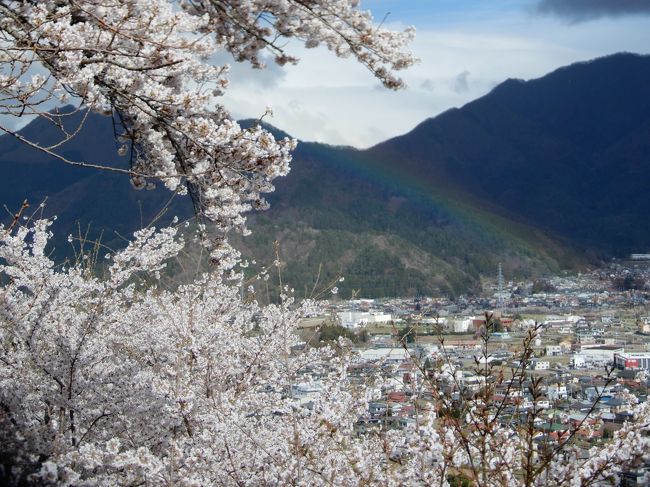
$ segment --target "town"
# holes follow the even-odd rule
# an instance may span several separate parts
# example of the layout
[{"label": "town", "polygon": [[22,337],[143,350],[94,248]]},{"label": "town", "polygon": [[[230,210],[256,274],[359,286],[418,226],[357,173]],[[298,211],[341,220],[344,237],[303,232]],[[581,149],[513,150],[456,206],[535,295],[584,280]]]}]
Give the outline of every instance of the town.
[{"label": "town", "polygon": [[[606,441],[630,419],[632,406],[647,399],[650,365],[649,261],[642,259],[613,263],[605,268],[581,275],[556,277],[530,282],[505,282],[500,268],[496,281],[487,285],[484,295],[454,299],[429,297],[402,299],[355,299],[328,303],[325,315],[305,320],[302,335],[309,344],[318,346],[328,342],[340,346],[346,342],[356,354],[349,371],[351,381],[368,383],[372,377],[381,377],[381,384],[365,415],[359,418],[357,429],[359,434],[393,428],[413,428],[423,410],[436,411],[439,422],[456,418],[458,429],[472,428],[474,420],[463,421],[468,404],[484,406],[485,418],[516,431],[528,428],[540,455],[570,441],[579,446],[585,459],[591,446]],[[650,480],[650,464],[622,473],[622,485],[647,485]],[[308,405],[310,395],[318,392],[318,382],[298,383],[291,392]]]}]

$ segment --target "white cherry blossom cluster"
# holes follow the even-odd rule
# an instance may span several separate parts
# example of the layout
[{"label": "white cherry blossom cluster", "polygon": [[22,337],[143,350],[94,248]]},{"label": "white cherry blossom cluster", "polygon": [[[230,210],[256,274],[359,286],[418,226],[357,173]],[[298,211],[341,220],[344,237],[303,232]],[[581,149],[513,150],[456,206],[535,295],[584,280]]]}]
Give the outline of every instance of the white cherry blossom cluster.
[{"label": "white cherry blossom cluster", "polygon": [[286,53],[282,45],[282,39],[295,38],[303,41],[306,47],[312,48],[323,45],[340,57],[354,57],[371,71],[386,86],[393,89],[403,87],[403,81],[394,75],[394,71],[402,70],[412,65],[416,60],[407,48],[414,35],[414,28],[409,28],[400,33],[391,31],[375,24],[369,11],[359,10],[359,0],[246,0],[237,2],[218,0],[184,0],[181,4],[187,11],[195,15],[209,15],[208,32],[215,32],[218,40],[240,61],[249,61],[253,66],[264,67],[259,55],[260,51],[269,51],[280,64],[299,62],[297,58]]},{"label": "white cherry blossom cluster", "polygon": [[[17,483],[69,485],[389,485],[446,485],[470,470],[477,485],[598,485],[615,479],[621,469],[648,460],[650,413],[647,403],[635,405],[633,418],[607,443],[594,447],[585,461],[571,441],[561,445],[546,459],[534,448],[534,431],[501,424],[488,404],[489,394],[475,398],[459,419],[438,413],[444,399],[434,380],[454,383],[454,371],[441,368],[418,387],[429,387],[439,406],[417,410],[415,425],[398,430],[380,428],[363,433],[357,429],[382,378],[372,375],[360,384],[347,374],[354,357],[343,340],[336,355],[331,348],[305,349],[295,331],[301,318],[313,308],[314,302],[295,303],[287,286],[281,293],[281,303],[263,306],[253,300],[236,266],[239,257],[224,238],[231,229],[245,230],[245,213],[268,207],[263,195],[273,190],[274,179],[287,173],[295,140],[278,140],[261,126],[243,127],[232,120],[218,98],[228,86],[228,66],[213,66],[208,60],[222,48],[237,59],[262,68],[262,51],[270,52],[278,64],[298,62],[286,49],[286,39],[297,39],[309,48],[322,44],[338,56],[355,58],[391,89],[403,85],[394,73],[415,63],[407,47],[414,31],[395,33],[377,24],[352,0],[0,0],[0,116],[42,115],[60,129],[62,139],[46,146],[0,126],[25,142],[72,164],[101,166],[67,159],[56,150],[80,130],[67,123],[72,114],[47,112],[50,100],[78,100],[79,108],[114,116],[118,154],[131,156],[131,167],[126,172],[136,187],[145,187],[160,179],[171,191],[189,191],[199,215],[213,223],[216,231],[200,223],[199,240],[212,248],[213,271],[171,291],[158,282],[158,273],[182,249],[184,240],[175,228],[141,230],[126,249],[109,256],[104,279],[83,264],[55,265],[47,251],[50,221],[36,221],[27,226],[0,227],[0,475]],[[298,382],[320,387],[307,404],[293,393]]]},{"label": "white cherry blossom cluster", "polygon": [[[300,478],[303,485],[353,485],[366,481],[387,479],[382,445],[377,437],[359,438],[354,433],[354,425],[367,406],[364,394],[356,395],[346,377],[348,358],[337,359],[329,348],[297,351],[300,341],[294,332],[302,315],[313,310],[314,302],[296,303],[289,297],[282,304],[263,306],[243,300],[239,285],[226,282],[218,270],[172,292],[152,284],[152,274],[183,247],[175,229],[140,231],[128,248],[112,256],[106,279],[99,279],[81,264],[58,268],[46,255],[49,222],[37,221],[32,227],[9,230],[0,226],[0,274],[4,280],[0,292],[0,458],[8,459],[12,478],[33,482],[66,485],[130,485],[134,483],[192,485],[242,485],[286,484]],[[309,380],[322,383],[322,392],[308,409],[292,393],[295,383]]]},{"label": "white cherry blossom cluster", "polygon": [[[378,485],[448,485],[452,477],[476,469],[478,485],[600,485],[634,463],[648,461],[650,412],[647,402],[633,407],[634,421],[626,423],[611,442],[593,447],[587,460],[582,460],[571,441],[546,460],[538,455],[527,434],[500,423],[476,398],[466,420],[439,413],[444,399],[434,384],[420,383],[438,398],[426,408],[416,403],[416,423],[403,429],[358,431],[359,422],[368,415],[368,403],[383,383],[378,374],[367,376],[361,384],[348,373],[356,357],[344,346],[335,354],[333,348],[305,348],[295,331],[302,317],[314,310],[315,302],[296,303],[287,289],[282,303],[263,306],[245,297],[243,277],[216,270],[172,291],[158,285],[154,274],[181,250],[184,241],[176,229],[140,230],[126,249],[111,256],[104,279],[87,269],[82,259],[77,265],[57,266],[48,258],[49,221],[36,221],[28,227],[0,228],[0,459],[11,480],[55,485]],[[307,403],[293,392],[296,384],[318,385]],[[528,464],[530,468],[529,483],[522,482]]]},{"label": "white cherry blossom cluster", "polygon": [[[167,0],[51,0],[32,1],[0,0],[0,100],[1,114],[18,116],[39,114],[48,118],[62,131],[62,140],[50,146],[39,145],[39,141],[25,141],[65,160],[56,150],[64,140],[74,137],[78,129],[66,127],[65,116],[49,113],[44,109],[52,98],[79,100],[79,108],[114,116],[119,155],[131,154],[131,168],[127,172],[136,188],[148,187],[160,179],[172,191],[189,191],[198,215],[214,223],[219,236],[234,228],[245,231],[245,213],[268,207],[263,195],[273,190],[273,179],[288,174],[294,140],[278,140],[268,131],[256,125],[245,129],[232,120],[218,98],[228,86],[228,65],[216,66],[210,63],[211,56],[220,50],[227,50],[237,59],[261,68],[260,53],[269,50],[279,63],[298,61],[284,51],[287,39],[294,38],[313,48],[321,43],[339,56],[354,56],[388,87],[399,88],[403,84],[393,73],[413,64],[415,60],[407,48],[414,31],[393,32],[375,24],[370,14],[360,10],[357,0],[184,0],[179,3]],[[218,237],[214,243],[215,255],[222,253],[225,241]],[[92,161],[65,161],[82,165]],[[5,126],[0,128],[22,138]]]}]

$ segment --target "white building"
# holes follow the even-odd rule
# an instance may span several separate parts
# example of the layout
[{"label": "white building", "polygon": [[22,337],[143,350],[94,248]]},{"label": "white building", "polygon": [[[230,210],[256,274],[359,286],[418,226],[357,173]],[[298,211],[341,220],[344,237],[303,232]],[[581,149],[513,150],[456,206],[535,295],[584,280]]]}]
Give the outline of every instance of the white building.
[{"label": "white building", "polygon": [[473,317],[469,317],[469,318],[453,320],[450,324],[449,328],[455,333],[466,333],[473,328]]},{"label": "white building", "polygon": [[566,399],[568,396],[568,392],[565,384],[554,384],[547,386],[546,391],[546,396],[552,401],[560,399]]},{"label": "white building", "polygon": [[545,347],[546,353],[549,356],[558,356],[563,354],[563,350],[561,346],[559,345],[548,345]]},{"label": "white building", "polygon": [[579,354],[574,354],[576,355],[573,355],[570,361],[570,365],[574,368],[582,368],[586,367],[586,360],[584,356]]},{"label": "white building", "polygon": [[406,350],[403,348],[376,348],[372,349],[364,350],[360,355],[362,361],[367,362],[398,363],[404,363],[409,361],[411,357],[415,352],[410,350]]},{"label": "white building", "polygon": [[359,311],[346,311],[337,313],[339,319],[342,326],[348,328],[356,328],[360,326],[372,323],[387,323],[391,321],[391,316],[390,314]]},{"label": "white building", "polygon": [[597,364],[608,363],[614,363],[614,356],[624,352],[624,348],[618,346],[608,345],[590,345],[581,345],[580,354],[585,357],[585,360],[589,363]]},{"label": "white building", "polygon": [[533,370],[545,370],[549,369],[550,365],[550,362],[537,359],[533,359],[531,362]]}]

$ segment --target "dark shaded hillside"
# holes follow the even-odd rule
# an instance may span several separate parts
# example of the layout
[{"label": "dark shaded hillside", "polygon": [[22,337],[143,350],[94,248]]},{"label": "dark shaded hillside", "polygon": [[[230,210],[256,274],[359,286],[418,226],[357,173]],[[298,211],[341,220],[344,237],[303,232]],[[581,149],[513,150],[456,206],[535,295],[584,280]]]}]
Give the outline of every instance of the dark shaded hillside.
[{"label": "dark shaded hillside", "polygon": [[291,174],[277,183],[277,190],[271,197],[271,211],[252,216],[253,235],[237,243],[259,261],[273,261],[273,240],[278,240],[286,263],[284,280],[309,295],[321,265],[320,283],[326,282],[338,273],[346,277],[339,287],[346,298],[356,289],[364,296],[382,296],[432,294],[455,294],[479,287],[481,275],[493,276],[499,261],[504,263],[510,275],[529,276],[558,271],[561,267],[574,265],[579,261],[567,248],[532,228],[484,211],[432,186],[420,187],[416,184],[396,184],[400,181],[387,173],[373,173],[364,152],[349,148],[334,148],[319,144],[301,143],[296,152]]},{"label": "dark shaded hillside", "polygon": [[[457,294],[477,287],[482,276],[492,277],[500,261],[508,277],[554,273],[563,268],[580,266],[590,259],[650,249],[650,229],[645,223],[650,210],[648,191],[650,159],[650,56],[618,55],[567,67],[534,81],[508,80],[481,99],[422,123],[411,132],[365,151],[308,143],[299,144],[289,176],[277,182],[277,191],[270,196],[271,211],[251,216],[252,237],[235,239],[245,254],[263,264],[273,261],[273,241],[279,241],[284,263],[283,280],[308,296],[320,271],[321,284],[341,273],[346,279],[339,288],[346,298],[358,289],[360,296],[435,294]],[[91,223],[97,234],[104,229],[104,242],[113,246],[124,242],[118,234],[127,234],[149,222],[170,196],[165,190],[133,191],[126,176],[67,166],[6,136],[0,138],[1,202],[15,209],[26,196],[34,204],[48,196],[47,213],[59,215],[57,253],[62,254],[67,234]],[[61,149],[66,157],[126,167],[126,158],[118,158],[110,118],[91,115],[83,131]],[[24,129],[42,140],[55,140],[46,123],[37,120]],[[191,215],[189,200],[178,199],[167,214]]]},{"label": "dark shaded hillside", "polygon": [[[277,183],[277,191],[270,196],[272,210],[251,216],[252,237],[235,239],[246,255],[266,263],[273,261],[273,241],[279,240],[284,263],[284,280],[309,295],[319,272],[321,284],[341,273],[347,278],[340,286],[343,296],[349,296],[355,289],[364,296],[407,295],[439,293],[454,294],[477,288],[482,274],[492,275],[499,261],[504,261],[509,272],[528,275],[556,271],[570,259],[561,247],[531,229],[522,237],[511,231],[516,224],[457,201],[434,189],[433,194],[411,185],[396,186],[391,178],[372,173],[362,152],[349,148],[337,148],[319,144],[302,143],[296,151],[291,174]],[[0,140],[0,166],[7,177],[0,182],[2,202],[15,210],[26,197],[34,206],[47,196],[46,215],[59,215],[54,230],[57,237],[55,254],[60,257],[71,254],[67,236],[91,225],[91,239],[103,233],[102,242],[111,247],[123,245],[122,237],[148,223],[171,196],[164,189],[134,191],[125,175],[69,166],[4,135]],[[78,137],[62,146],[62,154],[70,159],[96,162],[116,167],[127,167],[127,158],[118,158],[110,118],[90,115]],[[23,130],[25,134],[50,143],[57,140],[50,125],[38,119]],[[179,198],[169,210],[167,220],[174,214],[191,215],[189,200]]]},{"label": "dark shaded hillside", "polygon": [[644,222],[650,211],[650,56],[620,54],[562,68],[542,78],[530,81],[508,80],[480,99],[424,122],[407,134],[378,145],[368,152],[369,160],[378,167],[398,161],[404,172],[420,174],[432,186],[443,182],[506,215],[514,216],[536,227],[550,231],[586,248],[595,249],[604,255],[650,250],[650,229]]},{"label": "dark shaded hillside", "polygon": [[[79,235],[79,228],[83,234],[89,228],[88,236],[92,239],[102,236],[102,242],[109,247],[118,247],[124,244],[123,237],[149,223],[168,202],[171,194],[162,188],[151,191],[137,191],[132,188],[127,175],[87,168],[71,166],[43,152],[27,146],[9,135],[0,136],[0,170],[3,176],[0,180],[0,203],[13,212],[19,208],[23,200],[27,199],[32,208],[25,213],[30,214],[47,198],[46,206],[43,211],[44,216],[58,216],[53,228],[55,235],[56,255],[71,256],[72,250],[66,239],[69,234]],[[111,118],[90,114],[78,135],[60,147],[58,153],[70,160],[91,162],[112,167],[128,168],[128,156],[118,157]],[[61,139],[60,131],[46,120],[36,119],[20,132],[27,138],[48,145],[58,143]],[[185,216],[191,214],[191,206],[187,200],[174,201],[170,212]],[[82,114],[76,114],[64,123],[70,131],[81,122]]]}]

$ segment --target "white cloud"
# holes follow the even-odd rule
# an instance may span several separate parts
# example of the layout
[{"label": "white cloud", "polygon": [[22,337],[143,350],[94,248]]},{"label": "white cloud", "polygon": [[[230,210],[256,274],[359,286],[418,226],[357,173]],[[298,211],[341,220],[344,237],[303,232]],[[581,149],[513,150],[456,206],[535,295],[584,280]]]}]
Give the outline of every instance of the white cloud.
[{"label": "white cloud", "polygon": [[455,79],[453,88],[456,93],[461,94],[469,91],[469,87],[468,80],[470,72],[466,70],[457,75]]},{"label": "white cloud", "polygon": [[426,79],[420,83],[419,88],[420,88],[425,91],[433,92],[435,89],[435,82],[431,79]]}]

